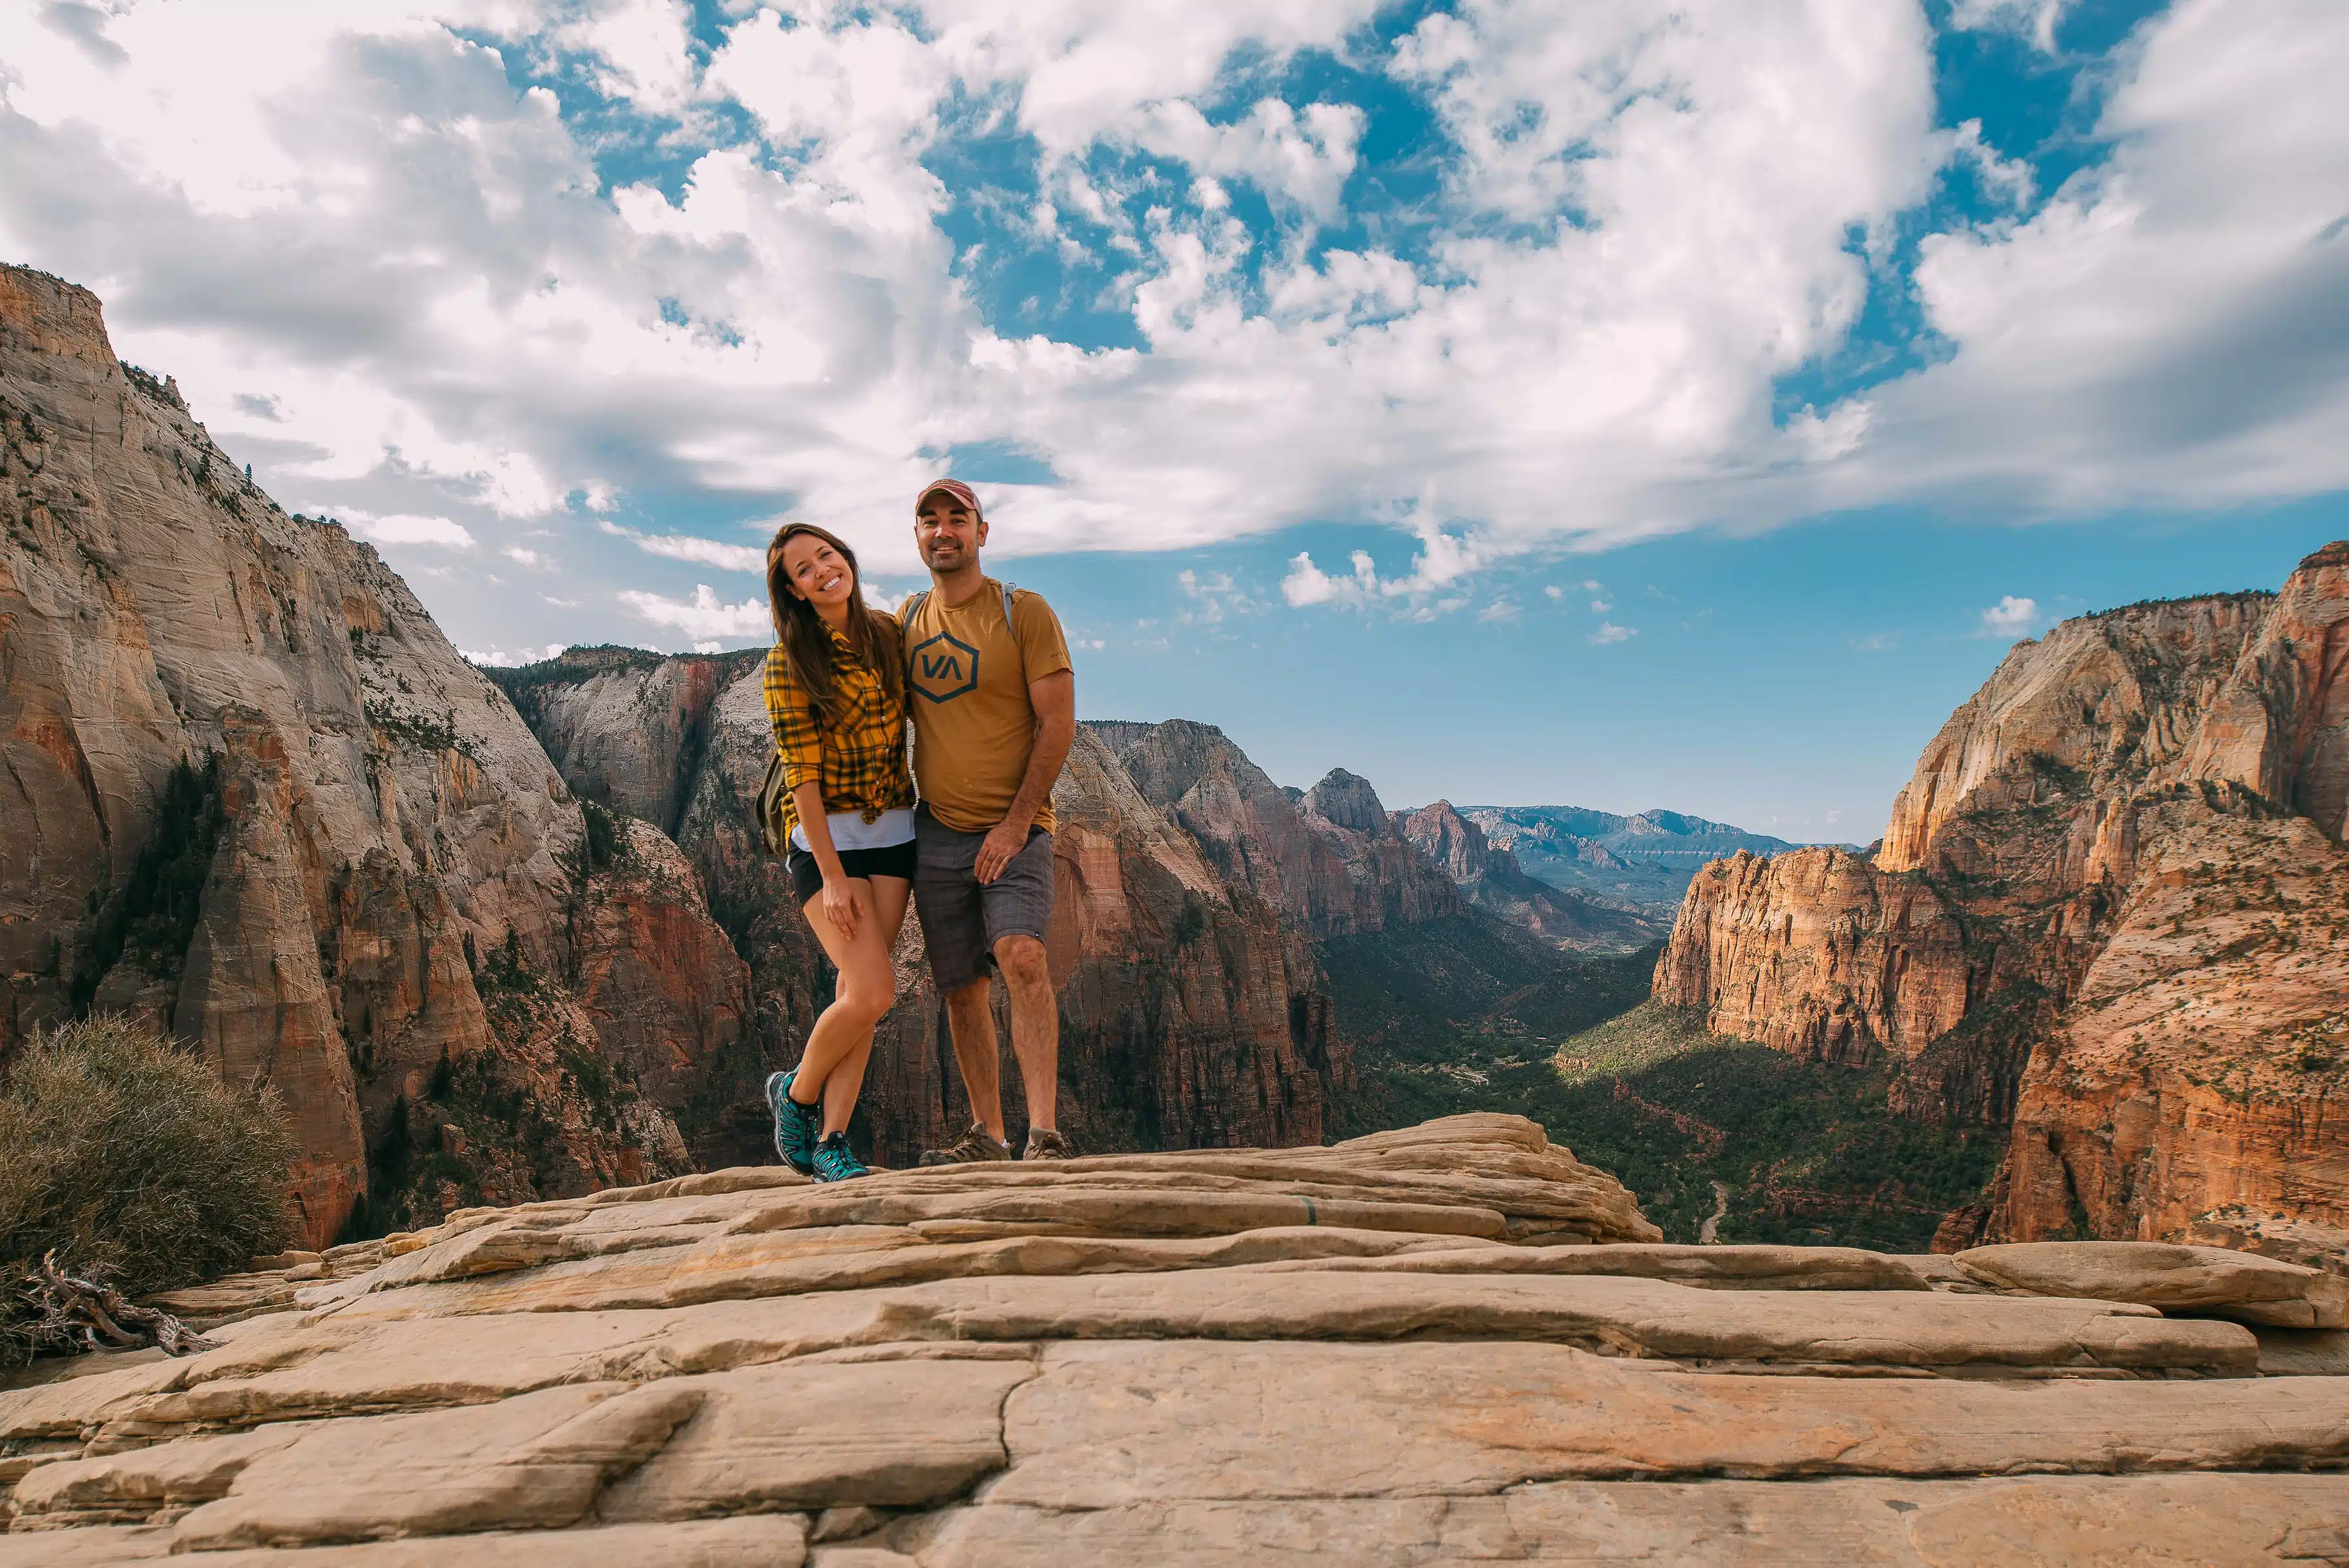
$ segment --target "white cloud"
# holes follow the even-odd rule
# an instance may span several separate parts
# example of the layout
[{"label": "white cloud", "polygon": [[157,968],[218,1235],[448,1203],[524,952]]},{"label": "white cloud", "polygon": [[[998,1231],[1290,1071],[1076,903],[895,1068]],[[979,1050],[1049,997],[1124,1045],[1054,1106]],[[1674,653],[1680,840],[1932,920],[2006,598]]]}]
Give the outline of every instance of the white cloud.
[{"label": "white cloud", "polygon": [[460,649],[460,654],[475,666],[513,668],[555,659],[564,650],[563,643],[550,643],[539,651],[525,648],[511,652],[500,648],[479,650]]},{"label": "white cloud", "polygon": [[1495,598],[1478,611],[1476,618],[1479,622],[1514,622],[1520,618],[1520,607],[1512,600],[1506,598]]},{"label": "white cloud", "polygon": [[[1280,585],[1284,597],[1293,607],[1336,602],[1353,596],[1346,580],[1330,577],[1316,566],[1309,552],[1301,552],[1290,561],[1290,569]],[[1357,552],[1354,556],[1358,576],[1375,579],[1374,566],[1366,552]]]},{"label": "white cloud", "polygon": [[689,641],[700,641],[725,639],[765,639],[772,636],[772,624],[768,605],[758,597],[731,605],[725,604],[709,585],[697,585],[691,600],[680,601],[644,590],[624,590],[616,597],[636,617],[682,635]]},{"label": "white cloud", "polygon": [[339,518],[350,531],[378,545],[429,545],[446,548],[472,549],[478,544],[473,535],[463,525],[447,517],[410,514],[374,515],[365,513],[346,511]]},{"label": "white cloud", "polygon": [[2349,15],[2329,0],[2182,0],[2144,26],[2126,51],[2095,134],[2115,144],[2110,159],[2078,172],[2033,214],[1926,237],[1913,287],[1931,324],[1953,348],[1945,362],[1876,389],[1867,438],[1804,504],[1945,498],[2029,514],[2061,515],[2132,505],[2167,508],[2222,506],[2329,492],[2349,484],[2349,358],[2338,333],[2314,329],[2349,313],[2349,137],[2340,134],[2339,84],[2349,78]]},{"label": "white cloud", "polygon": [[1998,604],[1981,612],[1979,636],[2013,639],[2030,635],[2043,621],[2042,612],[2034,598],[2008,595],[2002,597]]},{"label": "white cloud", "polygon": [[523,566],[535,569],[544,570],[553,568],[554,562],[542,552],[530,548],[519,546],[510,546],[502,552],[505,556]]},{"label": "white cloud", "polygon": [[715,566],[763,576],[765,570],[765,548],[730,545],[690,535],[652,535],[599,518],[598,529],[606,534],[629,540],[646,552],[667,558]]},{"label": "white cloud", "polygon": [[1823,414],[1806,407],[1786,422],[1787,439],[1809,462],[1828,462],[1849,454],[1858,447],[1874,418],[1874,405],[1864,398],[1851,400],[1832,408]]},{"label": "white cloud", "polygon": [[1610,622],[1603,622],[1588,639],[1592,644],[1607,645],[1624,641],[1640,634],[1637,629],[1619,626]]},{"label": "white cloud", "polygon": [[1231,592],[1235,587],[1235,580],[1229,573],[1212,573],[1203,576],[1193,568],[1185,568],[1176,575],[1178,587],[1189,597],[1200,597]]},{"label": "white cloud", "polygon": [[640,108],[658,112],[676,112],[691,99],[696,86],[696,73],[689,48],[689,18],[680,0],[619,0],[554,31],[551,41],[559,47],[588,54],[596,58],[595,84],[606,96],[629,100]]},{"label": "white cloud", "polygon": [[1308,551],[1294,557],[1282,585],[1283,595],[1292,606],[1333,603],[1365,605],[1385,599],[1408,599],[1408,611],[1424,619],[1423,611],[1445,612],[1466,604],[1465,597],[1430,597],[1452,587],[1492,562],[1495,556],[1485,542],[1467,535],[1452,533],[1423,520],[1410,524],[1420,544],[1408,573],[1399,577],[1381,577],[1372,556],[1363,549],[1350,552],[1351,576],[1332,578],[1318,568]]},{"label": "white cloud", "polygon": [[1951,26],[1963,30],[2008,30],[2030,38],[2041,50],[2052,52],[2054,47],[2054,30],[2070,0],[1953,0],[1949,20]]},{"label": "white cloud", "polygon": [[1213,124],[1194,104],[1179,99],[1152,106],[1134,138],[1147,151],[1179,159],[1206,174],[1247,178],[1268,194],[1290,202],[1325,221],[1337,215],[1341,190],[1356,165],[1356,150],[1366,125],[1366,115],[1356,106],[1316,102],[1298,110],[1278,98],[1260,99],[1245,117],[1226,125]]},{"label": "white cloud", "polygon": [[1611,601],[1601,598],[1594,598],[1590,603],[1590,609],[1595,613],[1604,614],[1611,610],[1613,606]]},{"label": "white cloud", "polygon": [[[2102,158],[2044,202],[2028,168],[1969,124],[1939,127],[1926,10],[1880,0],[1468,0],[1422,17],[1391,52],[1363,42],[1377,0],[1299,0],[1258,8],[1161,0],[928,0],[898,7],[721,5],[703,69],[681,0],[376,0],[344,5],[191,5],[118,0],[78,39],[26,5],[0,9],[0,250],[98,287],[123,353],[166,370],[273,491],[337,515],[439,520],[443,546],[504,548],[520,522],[609,513],[623,494],[802,515],[841,530],[879,573],[913,571],[905,499],[949,447],[999,442],[1049,461],[1050,482],[988,486],[998,557],[1077,548],[1186,549],[1309,521],[1384,521],[1419,543],[1402,576],[1292,561],[1283,598],[1444,614],[1491,564],[1539,550],[1908,499],[2053,515],[2120,505],[2228,505],[2349,485],[2349,354],[2320,329],[2349,308],[2349,145],[2333,109],[2349,51],[2338,0],[2178,0],[2100,69]],[[1137,348],[1083,348],[989,299],[981,268],[945,229],[944,143],[1018,131],[1042,151],[1017,221],[1069,259],[1071,300],[1124,321]],[[1302,50],[1337,53],[1430,107],[1450,148],[1405,225],[1346,210],[1362,188],[1363,111],[1269,91]],[[1945,349],[1930,368],[1780,419],[1782,382],[1842,347],[1871,289],[1914,296]],[[1950,169],[1991,194],[1997,215],[1927,239],[1914,281],[1874,271]],[[2054,0],[1958,0],[1951,22],[2055,37]],[[757,574],[755,546],[626,531],[660,558]],[[1313,254],[1299,235],[1361,215],[1352,248]],[[514,85],[525,65],[559,66],[564,95]]]},{"label": "white cloud", "polygon": [[1562,599],[1564,591],[1562,587],[1557,585],[1545,585],[1543,591],[1546,596],[1554,600]]}]

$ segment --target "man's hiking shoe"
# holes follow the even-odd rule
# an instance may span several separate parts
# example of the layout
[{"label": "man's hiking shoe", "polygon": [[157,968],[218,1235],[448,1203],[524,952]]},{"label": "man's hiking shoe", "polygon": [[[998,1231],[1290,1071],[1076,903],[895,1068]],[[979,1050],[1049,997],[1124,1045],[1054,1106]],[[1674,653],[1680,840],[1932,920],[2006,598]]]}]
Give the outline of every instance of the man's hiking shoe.
[{"label": "man's hiking shoe", "polygon": [[820,1106],[802,1106],[790,1097],[789,1092],[797,1069],[771,1074],[765,1083],[765,1095],[774,1118],[774,1143],[781,1158],[802,1175],[812,1175],[821,1121]]},{"label": "man's hiking shoe", "polygon": [[1075,1158],[1075,1152],[1069,1140],[1056,1130],[1030,1128],[1022,1159],[1030,1161],[1059,1161]]},{"label": "man's hiking shoe", "polygon": [[819,1183],[841,1181],[867,1177],[872,1173],[852,1152],[845,1131],[830,1134],[815,1145],[812,1162],[812,1179]]},{"label": "man's hiking shoe", "polygon": [[1008,1144],[998,1140],[987,1131],[983,1124],[976,1124],[956,1142],[943,1148],[925,1150],[919,1159],[920,1166],[930,1167],[1009,1160],[1014,1158]]}]

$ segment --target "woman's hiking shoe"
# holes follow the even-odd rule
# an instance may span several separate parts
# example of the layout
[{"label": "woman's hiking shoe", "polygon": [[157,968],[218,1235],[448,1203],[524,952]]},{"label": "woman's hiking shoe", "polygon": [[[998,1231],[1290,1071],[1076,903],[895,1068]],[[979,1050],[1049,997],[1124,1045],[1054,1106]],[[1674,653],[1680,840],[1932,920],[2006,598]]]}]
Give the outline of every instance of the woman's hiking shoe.
[{"label": "woman's hiking shoe", "polygon": [[988,1132],[983,1124],[975,1124],[955,1143],[942,1148],[924,1150],[918,1162],[921,1166],[929,1167],[1009,1160],[1014,1158],[1008,1143],[999,1140]]},{"label": "woman's hiking shoe", "polygon": [[870,1176],[871,1172],[852,1152],[845,1131],[834,1133],[824,1137],[815,1146],[812,1162],[812,1179],[819,1183],[846,1180]]},{"label": "woman's hiking shoe", "polygon": [[821,1124],[821,1106],[801,1106],[788,1093],[796,1075],[796,1069],[770,1075],[765,1085],[766,1096],[774,1118],[774,1141],[779,1156],[802,1175],[812,1175]]},{"label": "woman's hiking shoe", "polygon": [[1069,1140],[1056,1130],[1030,1128],[1022,1159],[1030,1161],[1057,1161],[1076,1158],[1074,1149]]}]

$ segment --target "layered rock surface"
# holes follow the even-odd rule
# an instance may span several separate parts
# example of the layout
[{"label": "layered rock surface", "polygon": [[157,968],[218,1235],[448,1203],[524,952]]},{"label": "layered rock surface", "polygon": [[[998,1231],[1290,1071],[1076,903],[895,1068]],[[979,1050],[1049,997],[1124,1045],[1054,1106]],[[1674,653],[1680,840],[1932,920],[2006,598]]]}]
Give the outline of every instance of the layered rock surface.
[{"label": "layered rock surface", "polygon": [[[303,1150],[292,1179],[310,1243],[332,1240],[363,1200],[390,1214],[575,1191],[658,1173],[678,1136],[660,1108],[640,1097],[627,1064],[688,1080],[729,1043],[745,1000],[689,877],[667,875],[656,846],[616,861],[590,853],[584,814],[503,694],[458,655],[397,576],[336,524],[286,515],[216,448],[169,384],[116,361],[93,295],[27,268],[0,268],[0,1057],[41,1025],[96,1007],[143,1014],[212,1058],[233,1081],[265,1075],[285,1096]],[[676,1007],[652,1004],[683,947],[713,956]]]},{"label": "layered rock surface", "polygon": [[1658,998],[1704,1009],[1710,1028],[1803,1054],[1897,1067],[1896,1102],[1912,1114],[2013,1125],[2007,1162],[1982,1203],[1951,1218],[1945,1243],[2073,1236],[2225,1242],[2349,1268],[2349,1132],[2328,1109],[2348,1085],[2349,857],[2340,846],[2349,725],[2342,625],[2349,617],[2349,545],[2334,544],[2306,559],[2282,590],[2142,605],[2071,621],[2016,649],[1928,747],[1872,861],[1830,849],[1715,863],[1696,877],[1655,979]]},{"label": "layered rock surface", "polygon": [[225,1345],[181,1362],[140,1356],[46,1368],[0,1395],[0,1564],[137,1563],[174,1553],[217,1563],[826,1563],[831,1568],[1102,1561],[1420,1564],[1480,1560],[1883,1563],[2341,1561],[2349,1548],[2349,1378],[2262,1375],[2262,1334],[2220,1314],[2329,1289],[2320,1273],[2272,1264],[2273,1278],[2135,1251],[2106,1267],[2095,1243],[2037,1250],[2032,1258],[1904,1259],[1843,1249],[1661,1246],[1622,1189],[1516,1118],[1479,1116],[1319,1148],[1225,1150],[880,1175],[843,1188],[811,1188],[781,1168],[739,1169],[495,1211],[233,1279],[176,1299]]}]

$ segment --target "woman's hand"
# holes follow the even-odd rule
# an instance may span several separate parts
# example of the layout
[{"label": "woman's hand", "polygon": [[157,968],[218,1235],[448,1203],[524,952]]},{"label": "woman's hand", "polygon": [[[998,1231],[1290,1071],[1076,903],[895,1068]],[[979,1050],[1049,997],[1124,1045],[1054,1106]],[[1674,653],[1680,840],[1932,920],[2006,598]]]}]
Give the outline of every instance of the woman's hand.
[{"label": "woman's hand", "polygon": [[823,913],[845,939],[854,939],[860,913],[859,907],[849,879],[843,877],[836,879],[827,877],[820,897]]}]

